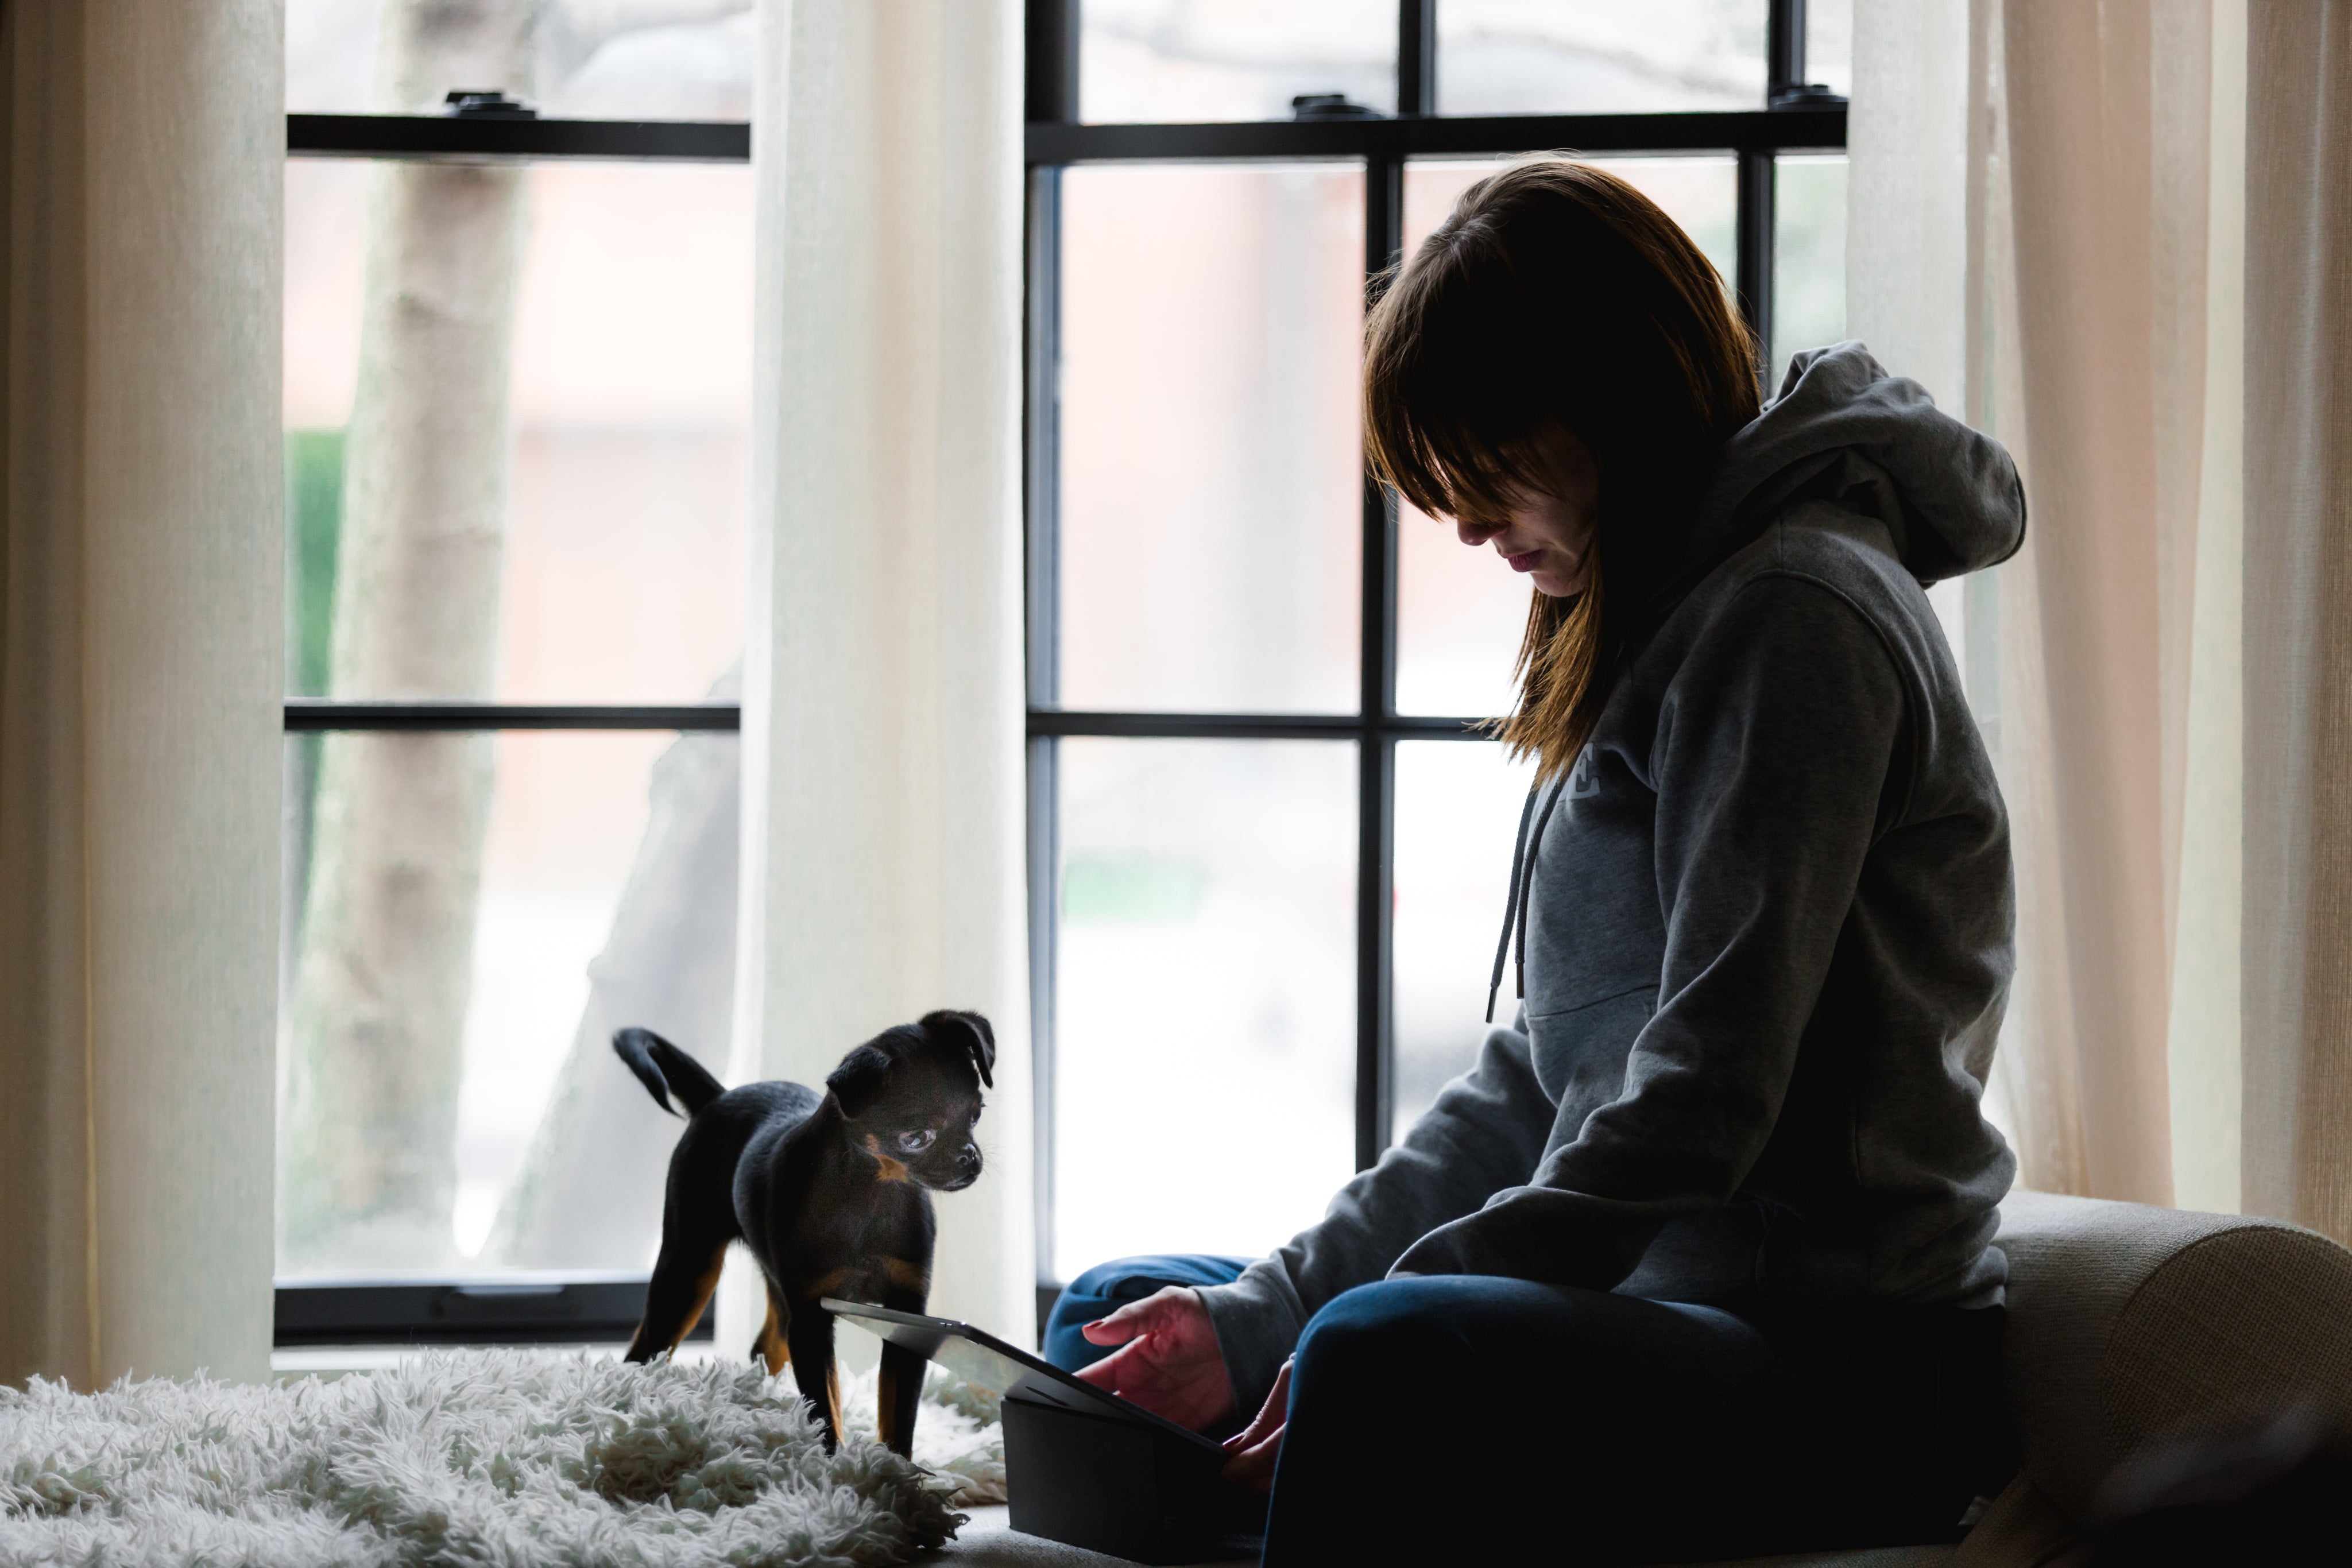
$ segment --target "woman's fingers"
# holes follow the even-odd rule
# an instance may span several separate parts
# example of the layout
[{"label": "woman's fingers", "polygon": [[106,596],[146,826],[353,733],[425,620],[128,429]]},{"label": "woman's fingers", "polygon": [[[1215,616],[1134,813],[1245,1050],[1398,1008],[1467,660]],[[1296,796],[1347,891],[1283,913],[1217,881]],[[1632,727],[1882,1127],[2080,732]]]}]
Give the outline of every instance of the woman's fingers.
[{"label": "woman's fingers", "polygon": [[1091,1343],[1118,1346],[1109,1355],[1076,1373],[1081,1380],[1137,1403],[1191,1429],[1202,1430],[1228,1421],[1234,1413],[1231,1387],[1213,1328],[1200,1297],[1189,1288],[1172,1285],[1142,1301],[1129,1303],[1083,1330]]},{"label": "woman's fingers", "polygon": [[1073,1375],[1080,1379],[1113,1393],[1126,1394],[1133,1388],[1134,1381],[1130,1375],[1142,1370],[1149,1364],[1143,1360],[1148,1353],[1149,1341],[1136,1340],[1123,1345],[1110,1355],[1083,1367]]},{"label": "woman's fingers", "polygon": [[1221,1474],[1224,1479],[1247,1488],[1256,1494],[1265,1495],[1271,1491],[1285,1427],[1277,1426],[1263,1441],[1237,1452],[1223,1468]]},{"label": "woman's fingers", "polygon": [[1245,1430],[1223,1445],[1233,1456],[1220,1472],[1223,1478],[1262,1495],[1269,1492],[1286,1427],[1292,1364],[1286,1360],[1265,1401]]},{"label": "woman's fingers", "polygon": [[1276,1378],[1265,1400],[1246,1428],[1223,1445],[1230,1451],[1245,1451],[1278,1433],[1286,1421],[1287,1404],[1292,1362],[1286,1360],[1278,1371]]},{"label": "woman's fingers", "polygon": [[1082,1334],[1091,1343],[1101,1344],[1119,1344],[1161,1327],[1171,1308],[1171,1296],[1192,1299],[1190,1291],[1171,1285],[1147,1298],[1124,1304],[1103,1318],[1081,1326]]}]

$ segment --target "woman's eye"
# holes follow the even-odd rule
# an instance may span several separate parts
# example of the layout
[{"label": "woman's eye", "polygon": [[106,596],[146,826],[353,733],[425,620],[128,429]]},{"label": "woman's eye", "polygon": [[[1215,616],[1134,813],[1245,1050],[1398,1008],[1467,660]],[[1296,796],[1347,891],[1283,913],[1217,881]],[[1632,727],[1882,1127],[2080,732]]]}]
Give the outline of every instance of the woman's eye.
[{"label": "woman's eye", "polygon": [[919,1154],[929,1148],[935,1140],[936,1133],[932,1130],[924,1130],[903,1133],[898,1135],[898,1144],[902,1151],[908,1154]]}]

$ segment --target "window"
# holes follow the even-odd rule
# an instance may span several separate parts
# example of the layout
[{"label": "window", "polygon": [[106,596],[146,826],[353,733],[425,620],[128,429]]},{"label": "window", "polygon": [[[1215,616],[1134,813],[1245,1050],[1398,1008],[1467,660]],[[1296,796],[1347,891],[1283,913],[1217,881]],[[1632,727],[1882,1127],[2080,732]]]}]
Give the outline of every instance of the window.
[{"label": "window", "polygon": [[1505,707],[1525,591],[1362,478],[1355,361],[1368,277],[1436,224],[1468,183],[1516,156],[1565,147],[1608,162],[1677,218],[1730,280],[1771,359],[1843,335],[1844,99],[1807,83],[1808,43],[1843,91],[1845,10],[1801,1],[1415,0],[1266,8],[1210,0],[1029,0],[1027,374],[1032,943],[1037,1046],[1040,1293],[1094,1262],[1140,1250],[1262,1253],[1318,1217],[1335,1186],[1377,1157],[1475,1053],[1525,775],[1469,727]]},{"label": "window", "polygon": [[[1635,12],[1595,0],[1352,0],[1266,9],[1211,0],[1029,0],[1028,379],[1031,902],[1037,1032],[1040,1269],[1048,1280],[1141,1249],[1260,1252],[1314,1218],[1335,1185],[1373,1159],[1472,1054],[1523,778],[1467,726],[1502,707],[1523,604],[1509,582],[1362,480],[1354,386],[1365,282],[1496,162],[1562,146],[1610,161],[1677,216],[1726,272],[1777,359],[1842,325],[1843,101],[1804,88],[1808,40],[1841,86],[1843,15],[1797,0],[1665,0]],[[750,3],[475,6],[509,32],[435,41],[455,13],[415,0],[291,0],[289,8],[287,883],[280,1132],[279,1342],[620,1338],[635,1322],[656,1237],[665,1124],[603,1045],[618,1022],[660,1027],[718,1067],[728,1052],[750,368]]]},{"label": "window", "polygon": [[656,1239],[668,1125],[605,1047],[617,1024],[651,1024],[723,1070],[732,996],[738,706],[732,680],[744,633],[751,367],[750,0],[608,7],[495,4],[455,10],[415,0],[295,0],[289,5],[286,343],[289,644],[280,1074],[278,1343],[625,1338],[636,1320]]}]

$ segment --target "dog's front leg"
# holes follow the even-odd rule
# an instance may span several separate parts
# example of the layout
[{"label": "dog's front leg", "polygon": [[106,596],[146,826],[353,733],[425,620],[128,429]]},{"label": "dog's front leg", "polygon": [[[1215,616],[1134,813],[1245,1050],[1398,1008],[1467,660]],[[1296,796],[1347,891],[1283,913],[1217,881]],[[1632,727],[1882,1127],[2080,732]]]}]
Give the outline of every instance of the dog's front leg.
[{"label": "dog's front leg", "polygon": [[813,1298],[792,1305],[786,1333],[790,1363],[800,1391],[824,1426],[826,1452],[835,1451],[843,1427],[837,1368],[835,1360],[835,1316]]},{"label": "dog's front leg", "polygon": [[885,1445],[903,1457],[911,1457],[912,1441],[928,1363],[925,1358],[911,1350],[886,1342],[882,1348],[877,1383],[877,1436]]},{"label": "dog's front leg", "polygon": [[[886,1446],[904,1457],[909,1457],[928,1364],[926,1357],[886,1341],[882,1348],[877,1381],[877,1436]],[[928,1303],[929,1270],[926,1266],[894,1258],[886,1262],[882,1306],[919,1314]]]}]

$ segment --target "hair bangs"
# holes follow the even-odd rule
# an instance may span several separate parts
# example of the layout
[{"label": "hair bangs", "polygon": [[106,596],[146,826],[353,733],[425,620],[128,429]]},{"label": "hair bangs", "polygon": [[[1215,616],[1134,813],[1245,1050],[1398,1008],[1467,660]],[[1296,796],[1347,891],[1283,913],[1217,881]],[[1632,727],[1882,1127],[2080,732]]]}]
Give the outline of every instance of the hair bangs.
[{"label": "hair bangs", "polygon": [[1497,328],[1526,314],[1507,257],[1496,255],[1494,235],[1477,226],[1448,225],[1425,240],[1410,265],[1393,272],[1366,326],[1365,425],[1368,460],[1375,475],[1431,517],[1499,522],[1524,495],[1530,466],[1524,451],[1541,418],[1527,395],[1530,378],[1523,349]]},{"label": "hair bangs", "polygon": [[1513,752],[1533,755],[1547,779],[1570,767],[1596,722],[1657,571],[1671,552],[1717,446],[1759,412],[1757,345],[1711,262],[1669,216],[1625,180],[1594,166],[1555,157],[1518,164],[1472,184],[1445,220],[1391,277],[1366,316],[1363,404],[1366,456],[1375,476],[1431,517],[1500,525],[1548,480],[1533,449],[1538,434],[1554,423],[1574,431],[1593,455],[1601,477],[1596,554],[1584,592],[1562,601],[1534,594],[1517,668],[1521,703],[1499,729]]}]

